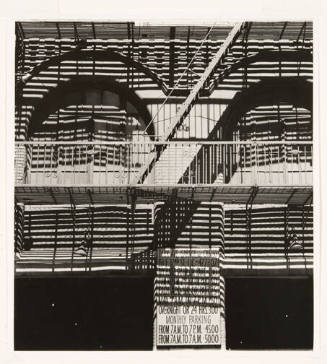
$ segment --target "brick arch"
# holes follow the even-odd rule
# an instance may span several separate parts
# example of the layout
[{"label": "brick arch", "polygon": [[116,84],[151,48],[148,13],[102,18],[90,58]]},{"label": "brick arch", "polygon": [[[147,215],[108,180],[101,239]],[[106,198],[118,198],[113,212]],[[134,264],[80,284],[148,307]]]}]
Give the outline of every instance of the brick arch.
[{"label": "brick arch", "polygon": [[71,51],[65,53],[65,54],[52,57],[44,61],[37,65],[28,73],[22,78],[22,83],[25,84],[31,80],[35,77],[39,76],[40,72],[46,70],[51,66],[58,66],[63,61],[81,61],[85,60],[104,61],[117,61],[121,62],[127,66],[134,67],[135,69],[151,79],[166,95],[167,93],[167,87],[165,87],[164,82],[157,74],[139,62],[111,50],[85,50],[78,49]]},{"label": "brick arch", "polygon": [[258,62],[313,62],[313,57],[312,52],[308,50],[285,50],[277,51],[267,50],[263,50],[255,54],[245,57],[227,67],[227,68],[214,77],[213,81],[213,85],[210,92],[213,92],[216,82],[222,83],[226,79],[233,73],[238,71],[243,68],[250,67]]},{"label": "brick arch", "polygon": [[[143,129],[151,122],[151,115],[146,105],[138,95],[125,84],[120,83],[113,79],[107,76],[79,76],[70,79],[69,81],[63,81],[59,83],[57,87],[51,90],[35,108],[31,116],[28,129],[27,138],[28,139],[32,136],[34,132],[42,128],[42,124],[52,112],[53,113],[60,108],[71,105],[75,102],[73,94],[80,93],[91,88],[101,91],[110,91],[118,95],[124,109],[132,113],[136,113]],[[150,135],[154,135],[153,125],[150,125],[147,130]]]},{"label": "brick arch", "polygon": [[[302,107],[312,112],[313,103],[312,94],[312,84],[308,81],[302,78],[292,78],[287,78],[269,79],[263,80],[243,91],[237,93],[222,115],[209,135],[208,140],[217,141],[217,130],[222,127],[222,136],[221,140],[226,141],[231,141],[235,129],[239,120],[245,113],[258,106],[271,105],[276,102],[282,102],[289,103],[297,107]],[[191,173],[194,166],[199,164],[199,156],[203,155],[206,147],[204,144],[199,150],[179,181],[179,184],[186,180]],[[211,184],[216,181],[219,171],[217,167],[210,177]]]},{"label": "brick arch", "polygon": [[232,133],[235,129],[239,120],[245,113],[258,106],[271,105],[275,103],[288,103],[296,107],[302,107],[312,112],[313,103],[312,94],[313,96],[312,83],[303,78],[299,77],[294,78],[288,77],[283,77],[276,79],[269,79],[263,80],[243,91],[237,93],[231,102],[228,106],[220,119],[220,126],[222,126],[222,140],[231,140]]}]

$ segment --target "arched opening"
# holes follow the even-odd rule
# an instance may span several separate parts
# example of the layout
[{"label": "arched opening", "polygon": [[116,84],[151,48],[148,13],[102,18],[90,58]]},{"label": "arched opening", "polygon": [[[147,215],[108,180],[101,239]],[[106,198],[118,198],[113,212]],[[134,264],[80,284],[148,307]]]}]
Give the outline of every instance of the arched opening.
[{"label": "arched opening", "polygon": [[[133,90],[129,89],[127,85],[120,83],[109,77],[94,76],[86,77],[75,77],[66,82],[62,82],[55,88],[51,90],[35,108],[30,119],[28,131],[28,140],[32,137],[34,133],[43,128],[43,124],[51,114],[55,113],[62,108],[73,105],[82,107],[84,106],[113,106],[125,111],[127,116],[135,117],[138,121],[140,130],[146,126],[151,121],[151,116],[146,106],[141,99]],[[154,133],[151,124],[148,129],[148,134],[153,135]]]},{"label": "arched opening", "polygon": [[312,180],[312,120],[312,84],[304,79],[300,78],[281,78],[263,80],[236,95],[226,109],[208,139],[212,141],[217,141],[217,135],[222,135],[221,141],[227,143],[218,145],[203,145],[184,174],[180,182],[197,183],[219,183],[239,185],[251,185],[258,184],[265,185],[306,184]]},{"label": "arched opening", "polygon": [[[230,174],[228,178],[230,183],[237,184],[286,184],[290,183],[303,184],[305,180],[312,178],[312,146],[295,142],[312,141],[312,84],[302,79],[296,79],[282,78],[280,79],[263,81],[245,91],[233,100],[227,111],[227,117],[223,120],[222,131],[225,140],[232,140],[236,142],[253,142],[249,144],[232,144],[228,152],[230,164],[229,168]],[[276,142],[284,142],[288,143],[282,143],[272,144]]]},{"label": "arched opening", "polygon": [[[134,142],[138,141],[139,133],[143,134],[151,118],[148,108],[133,91],[115,81],[100,77],[90,78],[76,78],[67,82],[63,82],[56,88],[51,91],[35,109],[31,117],[28,133],[28,138],[36,143],[29,146],[28,156],[29,160],[27,177],[29,183],[64,184],[116,184],[127,178],[132,173],[136,173],[141,164],[141,159],[146,157],[146,149],[137,154],[133,153],[133,147],[125,141]],[[143,136],[143,140],[150,141],[153,133],[153,124],[147,130],[150,135]]]}]

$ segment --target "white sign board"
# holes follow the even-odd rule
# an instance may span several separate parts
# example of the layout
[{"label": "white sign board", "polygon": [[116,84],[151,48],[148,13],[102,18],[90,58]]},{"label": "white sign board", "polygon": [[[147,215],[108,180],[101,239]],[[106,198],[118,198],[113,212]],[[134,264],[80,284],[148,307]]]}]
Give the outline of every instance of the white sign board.
[{"label": "white sign board", "polygon": [[200,306],[170,305],[158,305],[157,310],[157,319],[156,330],[157,346],[218,346],[221,344],[220,337],[220,313],[218,307]]}]

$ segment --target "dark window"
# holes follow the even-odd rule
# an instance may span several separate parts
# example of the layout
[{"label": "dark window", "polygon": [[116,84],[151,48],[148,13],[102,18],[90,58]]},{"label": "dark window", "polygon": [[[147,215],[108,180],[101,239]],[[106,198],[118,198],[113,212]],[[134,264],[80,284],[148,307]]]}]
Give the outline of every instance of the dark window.
[{"label": "dark window", "polygon": [[312,278],[291,278],[287,279],[267,278],[231,278],[226,280],[226,340],[228,349],[312,349],[313,345],[313,283]]},{"label": "dark window", "polygon": [[152,350],[153,283],[151,278],[69,278],[17,278],[15,282],[15,350]]}]

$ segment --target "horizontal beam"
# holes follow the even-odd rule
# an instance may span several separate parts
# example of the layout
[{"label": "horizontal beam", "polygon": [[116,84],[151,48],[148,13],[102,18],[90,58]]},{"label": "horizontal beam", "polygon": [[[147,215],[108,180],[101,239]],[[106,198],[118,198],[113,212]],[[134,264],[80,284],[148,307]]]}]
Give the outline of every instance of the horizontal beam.
[{"label": "horizontal beam", "polygon": [[108,278],[112,279],[122,277],[126,277],[136,279],[142,279],[147,278],[153,276],[153,271],[147,271],[145,270],[141,271],[133,270],[135,271],[119,270],[110,270],[88,271],[54,271],[33,271],[15,270],[15,279],[34,278],[82,278]]},{"label": "horizontal beam", "polygon": [[221,267],[221,275],[227,278],[241,278],[243,277],[250,278],[248,277],[262,279],[267,278],[271,278],[272,276],[280,278],[297,278],[312,277],[313,274],[312,261],[309,268],[275,268],[252,269],[242,268],[231,268]]},{"label": "horizontal beam", "polygon": [[[188,200],[201,201],[212,201],[230,204],[246,204],[252,191],[252,186],[239,186],[219,185],[215,186],[199,185],[184,186],[178,185],[164,187],[135,185],[136,186],[106,186],[101,187],[89,186],[73,186],[47,187],[15,186],[15,197],[18,203],[23,203],[29,205],[50,205],[54,203],[53,195],[59,205],[64,205],[68,203],[70,194],[71,193],[77,205],[89,204],[89,190],[95,205],[100,205],[107,204],[111,205],[118,204],[128,204],[128,193],[133,187],[135,192],[138,204],[147,203],[153,203],[157,201],[166,201],[172,194],[177,193],[176,198]],[[312,193],[312,186],[259,186],[256,198],[256,204],[294,204],[303,205]]]},{"label": "horizontal beam", "polygon": [[58,145],[122,145],[176,145],[240,145],[313,145],[313,141],[296,140],[288,141],[268,141],[270,140],[262,141],[261,140],[255,141],[189,141],[187,140],[183,141],[180,140],[176,141],[156,141],[146,142],[115,141],[16,141],[14,145],[41,145],[45,146]]}]

